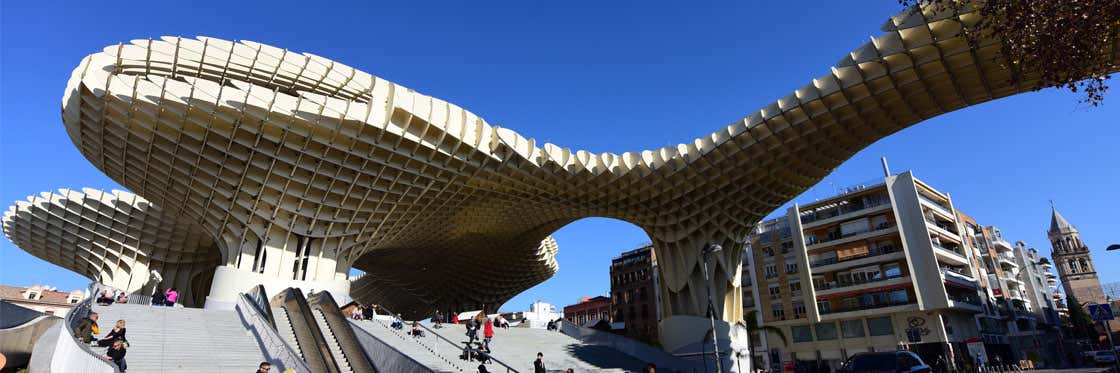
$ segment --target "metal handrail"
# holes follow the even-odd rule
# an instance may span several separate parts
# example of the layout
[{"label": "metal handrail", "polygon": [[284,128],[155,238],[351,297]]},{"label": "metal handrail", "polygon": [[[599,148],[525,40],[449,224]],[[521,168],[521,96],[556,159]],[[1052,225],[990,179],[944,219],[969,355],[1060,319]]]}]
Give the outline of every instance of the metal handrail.
[{"label": "metal handrail", "polygon": [[262,314],[273,330],[277,330],[276,322],[266,290],[262,284],[259,284],[252,288],[249,292],[244,294],[246,296],[251,300],[251,304]]},{"label": "metal handrail", "polygon": [[[460,349],[458,344],[444,337],[433,330],[422,324],[416,323],[429,334],[434,336],[443,341],[456,347],[456,349],[465,350],[470,349],[469,345]],[[520,372],[498,359],[489,355],[489,359],[507,369],[507,372],[519,373]],[[384,306],[378,305],[379,308],[387,312],[392,316],[395,317],[396,313]]]},{"label": "metal handrail", "polygon": [[105,360],[102,356],[93,351],[88,344],[84,343],[78,342],[75,333],[75,328],[78,322],[83,318],[87,317],[92,308],[93,302],[100,290],[104,286],[96,282],[92,282],[87,287],[87,294],[86,298],[76,304],[66,315],[64,319],[64,328],[65,336],[59,335],[59,338],[66,338],[78,345],[80,349],[101,362],[112,368],[114,372],[120,373],[119,367],[115,364]]}]

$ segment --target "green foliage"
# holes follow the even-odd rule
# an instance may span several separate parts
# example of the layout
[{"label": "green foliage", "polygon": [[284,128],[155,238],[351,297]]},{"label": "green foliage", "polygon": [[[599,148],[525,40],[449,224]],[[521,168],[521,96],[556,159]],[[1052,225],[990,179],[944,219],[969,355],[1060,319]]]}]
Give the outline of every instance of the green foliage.
[{"label": "green foliage", "polygon": [[1093,342],[1097,342],[1098,334],[1095,325],[1090,316],[1084,307],[1073,294],[1067,294],[1066,304],[1069,311],[1069,317],[1070,325],[1066,325],[1069,329],[1070,335],[1077,339],[1088,339]]}]

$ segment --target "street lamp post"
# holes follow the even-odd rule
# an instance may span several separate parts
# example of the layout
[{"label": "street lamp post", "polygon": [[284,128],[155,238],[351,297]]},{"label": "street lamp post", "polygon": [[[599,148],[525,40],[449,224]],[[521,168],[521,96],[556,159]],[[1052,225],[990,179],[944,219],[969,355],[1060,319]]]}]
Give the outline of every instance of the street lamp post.
[{"label": "street lamp post", "polygon": [[721,251],[722,247],[718,244],[708,243],[701,251],[703,262],[704,262],[702,267],[706,285],[707,301],[707,315],[710,321],[714,356],[717,372],[723,373],[721,361],[719,353],[715,322],[715,311],[711,294],[711,285],[708,272],[708,260],[709,254]]}]

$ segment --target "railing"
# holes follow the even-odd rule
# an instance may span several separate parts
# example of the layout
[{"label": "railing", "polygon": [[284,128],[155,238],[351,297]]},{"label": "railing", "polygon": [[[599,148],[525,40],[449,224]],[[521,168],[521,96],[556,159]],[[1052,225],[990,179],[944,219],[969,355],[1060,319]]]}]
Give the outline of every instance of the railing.
[{"label": "railing", "polygon": [[905,276],[901,275],[889,276],[883,276],[872,278],[868,278],[865,280],[849,280],[841,281],[839,280],[821,283],[822,286],[814,286],[819,290],[826,290],[835,288],[837,289],[846,287],[866,284],[885,281],[905,277]]},{"label": "railing", "polygon": [[[360,327],[354,328],[353,329],[357,338],[368,356],[372,358],[371,363],[379,370],[383,372],[406,373],[434,373],[433,369],[417,361],[414,357],[410,356],[391,344],[387,341],[383,341],[375,337],[369,332]],[[370,322],[380,322],[380,320],[375,319]]]},{"label": "railing", "polygon": [[852,232],[845,234],[841,233],[838,231],[831,232],[822,240],[813,240],[812,244],[807,242],[807,245],[817,245],[839,240],[863,234],[872,233],[893,228],[897,225],[891,221],[886,223],[882,223],[866,231]]},{"label": "railing", "polygon": [[901,249],[893,245],[890,245],[872,249],[871,249],[864,255],[846,257],[843,261],[835,257],[824,259],[819,259],[811,263],[809,267],[817,267],[834,264],[867,258],[901,252]]},{"label": "railing", "polygon": [[807,214],[801,215],[801,223],[806,225],[817,221],[824,220],[851,213],[874,208],[880,206],[889,204],[889,196],[888,199],[878,199],[865,203],[861,200],[858,202],[853,202],[848,205],[844,205]]},{"label": "railing", "polygon": [[919,193],[918,195],[919,199],[928,203],[936,209],[945,213],[951,216],[953,216],[952,212],[946,207],[937,202],[930,199]]},{"label": "railing", "polygon": [[343,354],[349,363],[351,370],[355,373],[374,373],[374,368],[371,363],[371,359],[363,349],[354,333],[351,325],[342,316],[342,312],[338,309],[337,304],[329,292],[324,291],[312,294],[309,302],[312,306],[313,312],[316,308],[322,313],[328,327],[331,331]]},{"label": "railing", "polygon": [[259,303],[262,295],[265,294],[263,286],[259,285],[248,293],[244,293],[239,297],[235,308],[246,324],[258,337],[262,346],[273,360],[274,364],[280,365],[276,370],[292,369],[298,372],[312,372],[307,364],[294,349],[295,346],[291,346],[281,337],[276,329],[269,303]]},{"label": "railing", "polygon": [[829,310],[820,312],[821,315],[862,310],[873,309],[916,304],[908,300],[905,302],[890,302],[890,301],[878,304],[868,305],[859,305],[852,307],[829,307]]},{"label": "railing", "polygon": [[[417,323],[425,332],[425,334],[435,336],[437,339],[453,346],[459,351],[464,351],[470,348],[469,346],[460,347],[457,343],[450,340],[437,333],[433,330],[421,323]],[[517,370],[505,363],[492,356],[489,356],[490,360],[491,361],[503,367],[507,373],[508,372],[518,373]],[[391,315],[396,315],[398,314],[383,306],[378,307]]]},{"label": "railing", "polygon": [[87,288],[87,296],[73,307],[66,315],[58,330],[57,340],[54,348],[50,349],[50,371],[65,372],[78,371],[85,372],[120,373],[119,368],[113,363],[104,359],[101,355],[93,351],[89,345],[78,341],[75,335],[75,331],[80,320],[87,317],[92,307],[94,300],[100,292],[103,285],[93,282]]}]

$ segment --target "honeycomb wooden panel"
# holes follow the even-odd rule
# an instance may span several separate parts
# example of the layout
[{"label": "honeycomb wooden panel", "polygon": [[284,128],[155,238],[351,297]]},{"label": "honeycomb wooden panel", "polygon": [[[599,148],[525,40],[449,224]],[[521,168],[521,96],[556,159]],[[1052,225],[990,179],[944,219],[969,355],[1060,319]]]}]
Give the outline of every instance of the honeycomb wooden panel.
[{"label": "honeycomb wooden panel", "polygon": [[[149,203],[143,198],[128,192],[114,190],[110,193],[87,188],[80,192],[62,188],[56,193],[46,192],[30,196],[24,201],[18,201],[5,212],[2,219],[4,234],[20,248],[39,258],[80,274],[90,279],[130,292],[139,291],[149,294],[159,285],[165,289],[175,287],[179,289],[184,305],[200,304],[209,289],[210,277],[219,263],[220,255],[211,235],[196,225]],[[159,272],[159,281],[151,275],[151,271]]]}]

